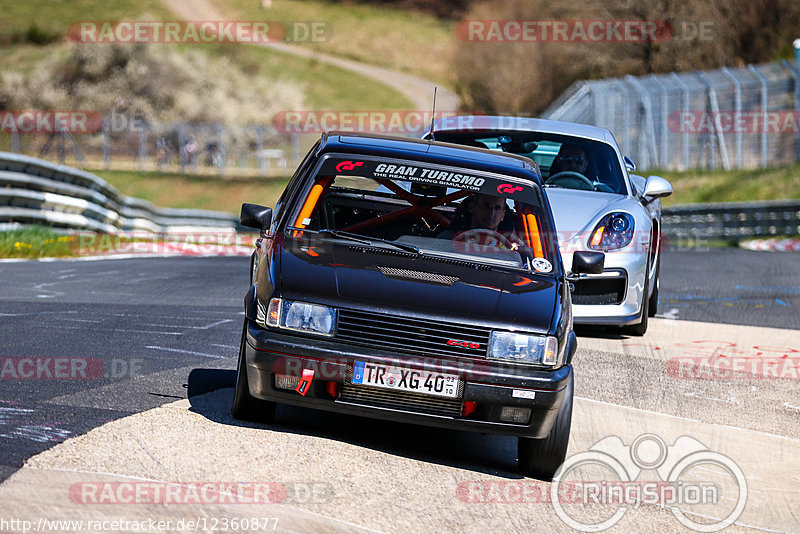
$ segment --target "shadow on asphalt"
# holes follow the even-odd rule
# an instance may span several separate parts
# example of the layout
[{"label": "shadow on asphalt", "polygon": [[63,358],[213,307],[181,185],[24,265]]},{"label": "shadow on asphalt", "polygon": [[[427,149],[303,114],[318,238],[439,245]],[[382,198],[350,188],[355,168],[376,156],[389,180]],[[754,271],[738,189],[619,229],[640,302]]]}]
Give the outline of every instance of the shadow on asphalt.
[{"label": "shadow on asphalt", "polygon": [[574,330],[579,339],[582,337],[590,338],[611,339],[626,339],[632,336],[624,335],[619,328],[607,327],[574,325]]},{"label": "shadow on asphalt", "polygon": [[281,432],[331,439],[406,458],[512,479],[523,478],[517,471],[517,439],[511,436],[489,435],[373,419],[279,404],[277,409],[275,422],[247,422],[233,419],[230,413],[230,396],[204,395],[223,388],[234,388],[236,371],[230,370],[205,369],[193,369],[188,377],[188,395],[192,411],[220,424],[252,428],[262,428],[266,431]]}]

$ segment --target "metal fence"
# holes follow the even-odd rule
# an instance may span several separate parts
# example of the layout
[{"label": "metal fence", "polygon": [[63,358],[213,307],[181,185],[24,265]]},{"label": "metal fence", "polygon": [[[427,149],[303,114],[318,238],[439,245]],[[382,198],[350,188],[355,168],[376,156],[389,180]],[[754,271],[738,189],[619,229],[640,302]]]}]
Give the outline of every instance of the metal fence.
[{"label": "metal fence", "polygon": [[48,133],[5,131],[0,136],[0,149],[82,168],[173,172],[230,175],[289,175],[311,142],[299,134],[278,132],[272,125],[229,126],[211,123],[149,123],[140,117],[117,114],[103,116],[102,127],[90,132],[58,131]]},{"label": "metal fence", "polygon": [[795,66],[785,61],[708,71],[700,71],[576,82],[545,112],[544,118],[589,124],[608,128],[613,132],[622,150],[644,169],[657,168],[675,170],[706,168],[710,169],[755,168],[781,165],[800,160],[799,102],[797,96],[798,73]]}]

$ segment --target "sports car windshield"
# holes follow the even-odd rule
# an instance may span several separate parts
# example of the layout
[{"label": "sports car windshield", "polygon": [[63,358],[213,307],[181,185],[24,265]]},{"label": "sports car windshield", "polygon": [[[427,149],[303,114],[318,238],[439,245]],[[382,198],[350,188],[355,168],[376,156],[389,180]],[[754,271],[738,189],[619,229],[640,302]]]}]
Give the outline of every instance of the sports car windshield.
[{"label": "sports car windshield", "polygon": [[423,162],[362,159],[356,160],[328,157],[319,167],[313,182],[309,183],[289,221],[288,235],[292,237],[345,240],[356,244],[401,249],[407,252],[437,256],[493,265],[550,272],[557,255],[553,233],[541,208],[541,192],[534,183],[517,178],[482,174],[469,169],[434,166]]},{"label": "sports car windshield", "polygon": [[621,169],[615,152],[608,144],[581,138],[534,132],[508,131],[487,133],[477,132],[461,133],[437,132],[436,140],[517,154],[533,159],[539,166],[545,181],[545,186],[620,194],[626,194],[626,189]]}]

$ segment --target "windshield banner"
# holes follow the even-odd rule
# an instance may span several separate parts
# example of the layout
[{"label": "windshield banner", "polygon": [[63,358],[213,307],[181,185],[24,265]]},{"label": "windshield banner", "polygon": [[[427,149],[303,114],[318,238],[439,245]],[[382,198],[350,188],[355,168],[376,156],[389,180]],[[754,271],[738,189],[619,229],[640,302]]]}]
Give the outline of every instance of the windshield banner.
[{"label": "windshield banner", "polygon": [[530,201],[535,199],[534,187],[523,180],[509,177],[495,177],[481,175],[466,169],[445,169],[433,167],[420,162],[389,163],[366,159],[327,158],[321,168],[319,175],[340,175],[357,176],[375,179],[401,180],[470,191],[520,200]]}]

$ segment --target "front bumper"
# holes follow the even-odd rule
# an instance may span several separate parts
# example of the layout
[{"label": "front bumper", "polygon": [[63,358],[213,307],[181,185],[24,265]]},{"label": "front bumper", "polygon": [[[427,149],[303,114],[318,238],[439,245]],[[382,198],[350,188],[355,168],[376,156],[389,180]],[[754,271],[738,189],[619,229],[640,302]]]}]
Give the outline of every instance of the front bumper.
[{"label": "front bumper", "polygon": [[[571,364],[553,371],[514,367],[487,361],[405,357],[380,350],[342,344],[332,340],[306,337],[263,329],[249,320],[245,353],[250,394],[254,397],[270,401],[374,418],[480,432],[542,438],[548,435],[566,394],[566,386],[572,371]],[[461,384],[459,399],[442,399],[429,395],[411,394],[367,386],[355,386],[351,383],[353,363],[357,361],[460,375]],[[314,379],[305,397],[293,390],[276,388],[274,374],[300,376],[307,369],[314,370]],[[530,408],[530,419],[524,424],[501,422],[499,413],[504,406]]]},{"label": "front bumper", "polygon": [[[603,273],[595,275],[580,275],[580,281],[587,281],[586,287],[602,285],[610,289],[598,298],[610,303],[594,304],[583,304],[578,296],[573,293],[573,320],[575,324],[622,326],[637,323],[641,316],[648,260],[647,254],[624,251],[607,252]],[[572,266],[572,253],[561,253],[565,265]],[[617,300],[611,296],[612,290],[619,287],[620,296]],[[583,298],[584,302],[590,302],[592,298]]]}]

